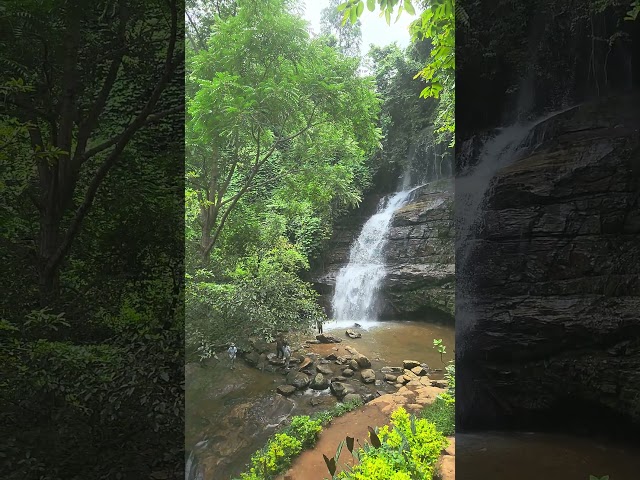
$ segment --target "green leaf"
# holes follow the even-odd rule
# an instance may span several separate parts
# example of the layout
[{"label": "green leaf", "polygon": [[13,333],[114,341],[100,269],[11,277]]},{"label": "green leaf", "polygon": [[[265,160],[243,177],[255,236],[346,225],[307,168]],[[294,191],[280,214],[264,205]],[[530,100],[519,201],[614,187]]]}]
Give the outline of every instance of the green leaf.
[{"label": "green leaf", "polygon": [[364,4],[361,0],[357,6],[356,15],[358,17],[360,17],[363,12],[364,8]]},{"label": "green leaf", "polygon": [[404,9],[411,15],[415,15],[415,10],[411,2],[411,0],[404,0]]},{"label": "green leaf", "polygon": [[355,24],[357,19],[357,13],[356,8],[352,7],[349,14],[350,16],[350,20],[352,24]]},{"label": "green leaf", "polygon": [[370,12],[373,12],[375,9],[375,0],[367,0],[367,7]]},{"label": "green leaf", "polygon": [[385,10],[385,18],[386,22],[390,27],[391,19],[390,10]]},{"label": "green leaf", "polygon": [[339,5],[338,4],[337,11],[340,12],[341,12],[346,9],[347,6],[349,2],[346,2]]}]

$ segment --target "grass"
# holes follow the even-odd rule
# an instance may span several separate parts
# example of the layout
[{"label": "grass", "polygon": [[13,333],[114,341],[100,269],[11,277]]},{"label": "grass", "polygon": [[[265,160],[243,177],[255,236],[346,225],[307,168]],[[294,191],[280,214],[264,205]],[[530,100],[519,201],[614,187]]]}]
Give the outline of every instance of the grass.
[{"label": "grass", "polygon": [[445,394],[441,396],[438,396],[434,402],[425,406],[420,415],[420,417],[434,424],[438,431],[442,432],[445,436],[452,436],[455,432],[455,402],[449,399]]}]

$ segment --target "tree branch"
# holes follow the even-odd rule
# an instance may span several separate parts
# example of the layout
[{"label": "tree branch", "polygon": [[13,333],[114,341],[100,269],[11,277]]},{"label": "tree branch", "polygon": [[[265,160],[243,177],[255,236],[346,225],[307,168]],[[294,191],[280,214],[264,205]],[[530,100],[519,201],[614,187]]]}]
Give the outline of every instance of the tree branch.
[{"label": "tree branch", "polygon": [[[120,142],[128,133],[129,130],[137,123],[134,121],[119,135],[110,139],[95,147],[87,151],[79,158],[79,162],[83,163],[90,158]],[[147,116],[139,125],[134,127],[137,129],[160,120],[173,113],[177,113],[184,110],[185,106],[182,104],[165,110]]]},{"label": "tree branch", "polygon": [[[177,66],[184,58],[180,58],[174,62],[174,56],[177,37],[177,11],[176,0],[172,0],[171,5],[171,35],[166,55],[163,74],[158,82],[145,106],[140,113],[118,138],[115,143],[115,147],[107,157],[95,174],[86,191],[83,201],[76,211],[57,250],[47,263],[45,267],[45,273],[54,271],[69,250],[74,239],[95,198],[97,192],[104,179],[110,170],[116,163],[120,155],[136,132],[155,117],[151,114]],[[182,105],[176,109],[184,109],[184,105]],[[155,119],[159,119],[160,114],[156,114]]]},{"label": "tree branch", "polygon": [[124,44],[127,21],[123,0],[119,0],[119,23],[117,33],[117,44],[120,48],[117,49],[114,57],[111,62],[106,76],[101,89],[85,120],[80,124],[79,129],[76,149],[74,156],[74,165],[76,168],[80,166],[81,162],[79,161],[84,153],[89,139],[94,130],[97,125],[99,116],[102,114],[118,75],[124,54],[124,50],[121,46]]}]

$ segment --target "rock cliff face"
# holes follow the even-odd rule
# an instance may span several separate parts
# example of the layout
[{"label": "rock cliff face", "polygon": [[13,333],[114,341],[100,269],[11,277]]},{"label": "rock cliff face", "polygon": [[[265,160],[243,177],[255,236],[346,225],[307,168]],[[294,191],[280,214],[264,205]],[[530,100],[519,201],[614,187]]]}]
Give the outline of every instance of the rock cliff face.
[{"label": "rock cliff face", "polygon": [[[454,308],[454,279],[455,273],[454,252],[453,205],[453,192],[451,183],[429,184],[417,190],[410,201],[394,214],[385,251],[388,273],[381,290],[380,314],[382,318],[424,318],[426,314],[453,318]],[[327,250],[323,267],[315,275],[315,284],[323,299],[323,303],[329,312],[336,275],[340,268],[348,263],[350,245],[358,236],[364,223],[374,212],[380,196],[369,200],[360,211],[350,216],[334,228],[334,234]]]},{"label": "rock cliff face", "polygon": [[468,301],[474,313],[473,323],[461,325],[456,340],[460,378],[457,384],[461,427],[483,427],[483,419],[495,428],[497,419],[518,426],[532,426],[545,417],[552,423],[559,419],[550,415],[553,410],[560,416],[591,408],[603,416],[609,413],[638,421],[640,417],[640,97],[627,97],[607,99],[568,111],[538,126],[533,137],[538,147],[527,156],[504,169],[495,178],[469,270],[465,274],[467,297],[458,299],[459,310]]}]

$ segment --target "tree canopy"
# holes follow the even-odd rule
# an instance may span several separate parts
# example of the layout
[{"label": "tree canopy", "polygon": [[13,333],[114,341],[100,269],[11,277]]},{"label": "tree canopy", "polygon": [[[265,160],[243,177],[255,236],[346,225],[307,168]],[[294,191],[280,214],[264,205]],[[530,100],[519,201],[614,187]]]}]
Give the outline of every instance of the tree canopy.
[{"label": "tree canopy", "polygon": [[[411,27],[413,41],[428,39],[432,46],[429,59],[414,77],[420,78],[427,83],[419,96],[426,98],[430,97],[440,99],[437,116],[435,120],[435,131],[440,137],[440,141],[449,141],[451,147],[455,142],[455,74],[455,30],[456,10],[461,19],[467,18],[464,10],[456,7],[455,0],[424,0],[422,4],[423,11]],[[373,12],[377,7],[390,25],[392,16],[396,15],[396,21],[404,11],[411,15],[416,14],[412,0],[366,0],[367,8]],[[337,7],[343,14],[343,23],[350,22],[354,24],[364,11],[364,0],[348,0]]]},{"label": "tree canopy", "polygon": [[204,49],[188,53],[187,164],[187,211],[188,312],[194,343],[203,342],[205,331],[209,342],[222,341],[232,335],[245,338],[252,332],[270,338],[279,329],[312,322],[315,317],[323,315],[310,288],[299,276],[330,234],[332,217],[338,209],[357,205],[371,177],[366,163],[380,142],[380,132],[375,124],[380,106],[371,79],[358,77],[359,58],[348,58],[321,39],[310,39],[305,22],[291,11],[290,1],[270,0],[259,5],[250,1],[238,1],[236,14],[216,22]]},{"label": "tree canopy", "polygon": [[0,5],[0,64],[0,206],[3,297],[0,303],[0,424],[2,428],[0,470],[7,479],[44,479],[112,478],[123,471],[131,478],[148,478],[153,471],[172,471],[183,462],[182,445],[175,444],[182,432],[183,326],[180,307],[182,293],[183,147],[182,131],[184,110],[182,3],[175,1],[159,2],[102,0],[86,5],[76,1],[31,0]]}]

